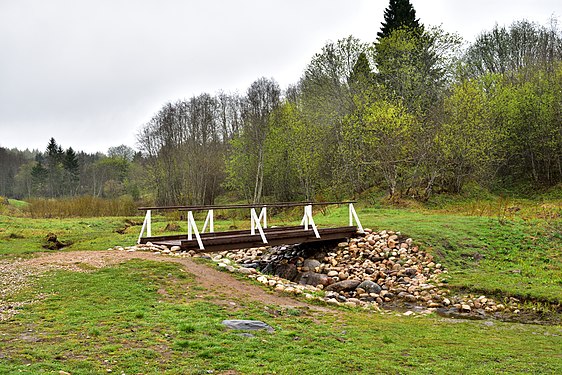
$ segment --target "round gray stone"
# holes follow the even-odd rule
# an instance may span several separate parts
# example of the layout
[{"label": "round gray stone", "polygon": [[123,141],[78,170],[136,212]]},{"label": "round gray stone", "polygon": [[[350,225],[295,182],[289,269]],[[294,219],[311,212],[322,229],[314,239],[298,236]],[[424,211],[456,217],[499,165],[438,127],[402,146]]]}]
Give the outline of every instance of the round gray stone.
[{"label": "round gray stone", "polygon": [[358,288],[364,289],[366,293],[374,293],[378,294],[380,293],[382,289],[381,288],[378,284],[374,282],[369,280],[365,280],[360,285],[359,283]]}]

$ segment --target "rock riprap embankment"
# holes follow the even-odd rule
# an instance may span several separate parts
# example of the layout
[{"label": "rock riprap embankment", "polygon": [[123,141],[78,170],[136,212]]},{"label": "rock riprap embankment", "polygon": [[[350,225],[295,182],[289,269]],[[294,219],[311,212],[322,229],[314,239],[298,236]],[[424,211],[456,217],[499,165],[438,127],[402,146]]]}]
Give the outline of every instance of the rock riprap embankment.
[{"label": "rock riprap embankment", "polygon": [[517,300],[513,299],[503,304],[485,296],[454,296],[441,280],[448,271],[428,253],[418,248],[411,238],[404,237],[399,232],[387,231],[376,232],[366,229],[362,236],[328,247],[321,248],[301,245],[253,248],[210,254],[199,254],[192,251],[183,253],[179,247],[169,248],[148,243],[127,248],[119,247],[114,248],[125,251],[147,250],[173,256],[201,256],[211,258],[219,267],[232,272],[242,273],[280,292],[303,295],[310,299],[322,299],[329,304],[364,307],[377,310],[391,308],[404,309],[406,315],[434,312],[455,316],[486,317],[492,315],[518,314]]}]

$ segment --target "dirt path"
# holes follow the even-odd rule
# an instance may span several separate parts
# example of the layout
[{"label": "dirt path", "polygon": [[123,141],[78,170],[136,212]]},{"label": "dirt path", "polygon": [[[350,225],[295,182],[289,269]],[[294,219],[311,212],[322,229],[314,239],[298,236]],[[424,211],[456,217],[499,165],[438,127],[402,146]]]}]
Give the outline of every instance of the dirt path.
[{"label": "dirt path", "polygon": [[312,310],[323,311],[328,309],[276,294],[271,294],[256,285],[238,280],[227,273],[219,271],[209,266],[196,263],[191,258],[176,258],[144,252],[107,251],[84,251],[41,253],[34,258],[0,262],[0,319],[3,313],[8,316],[8,308],[5,300],[7,296],[25,287],[31,278],[51,270],[62,269],[78,272],[85,272],[85,266],[99,268],[118,264],[133,259],[139,259],[180,263],[186,271],[194,275],[198,284],[209,291],[220,291],[220,294],[268,305],[275,305],[283,307],[307,307]]}]

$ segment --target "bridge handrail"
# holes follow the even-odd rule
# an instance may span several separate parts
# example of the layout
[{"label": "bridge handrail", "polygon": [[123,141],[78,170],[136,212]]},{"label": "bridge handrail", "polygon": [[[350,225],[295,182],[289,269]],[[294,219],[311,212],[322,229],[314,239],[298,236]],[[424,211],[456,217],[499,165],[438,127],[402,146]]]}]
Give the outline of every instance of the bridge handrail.
[{"label": "bridge handrail", "polygon": [[264,207],[276,207],[280,208],[297,207],[327,205],[340,205],[358,203],[355,201],[342,201],[338,202],[291,202],[269,203],[243,204],[223,205],[205,205],[183,206],[164,206],[144,207],[140,207],[137,209],[141,211],[154,210],[167,210],[190,211],[201,211],[225,209],[261,208]]}]

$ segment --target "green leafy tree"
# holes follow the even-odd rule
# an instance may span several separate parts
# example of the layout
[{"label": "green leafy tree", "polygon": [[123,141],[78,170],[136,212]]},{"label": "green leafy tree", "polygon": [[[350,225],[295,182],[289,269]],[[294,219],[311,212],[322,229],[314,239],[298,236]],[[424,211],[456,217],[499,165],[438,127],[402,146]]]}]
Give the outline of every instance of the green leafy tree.
[{"label": "green leafy tree", "polygon": [[468,181],[473,181],[490,186],[490,182],[493,181],[495,170],[501,163],[505,155],[503,154],[501,144],[505,141],[506,129],[493,121],[494,106],[501,104],[501,76],[493,75],[488,75],[479,80],[464,80],[455,86],[452,93],[445,101],[445,110],[447,114],[447,120],[443,126],[437,140],[443,157],[442,161],[443,169],[441,178],[443,187],[450,192],[459,193]]},{"label": "green leafy tree", "polygon": [[[338,199],[349,194],[347,189],[350,164],[345,159],[341,153],[339,147],[343,139],[343,124],[344,118],[354,111],[353,93],[350,84],[359,77],[359,71],[366,73],[365,59],[360,58],[361,53],[365,54],[366,60],[372,59],[373,48],[354,37],[350,37],[326,44],[319,53],[315,55],[307,66],[300,82],[298,103],[303,123],[319,132],[318,137],[317,152],[323,158],[318,175],[317,186],[322,186],[323,193],[331,198]],[[357,64],[355,77],[353,72]]]},{"label": "green leafy tree", "polygon": [[496,116],[500,119],[499,125],[506,129],[508,136],[506,140],[502,145],[511,156],[506,162],[501,171],[502,177],[511,179],[510,184],[517,183],[530,183],[536,186],[551,186],[562,181],[562,114],[561,110],[562,96],[562,63],[553,73],[549,73],[543,69],[527,69],[514,76],[510,75],[504,84],[505,98],[501,104],[495,107]]},{"label": "green leafy tree", "polygon": [[441,28],[431,28],[421,34],[411,28],[402,28],[394,31],[387,37],[380,40],[375,46],[376,51],[375,60],[378,71],[378,80],[386,89],[390,97],[401,100],[411,112],[417,111],[426,112],[435,105],[439,105],[440,101],[446,94],[447,87],[452,83],[460,50],[461,40],[457,35],[444,32]]},{"label": "green leafy tree", "polygon": [[364,181],[366,187],[378,185],[378,177],[383,178],[390,197],[400,196],[406,186],[414,159],[415,147],[415,135],[418,131],[416,120],[399,101],[393,102],[379,98],[375,95],[367,99],[357,100],[357,110],[345,120],[344,140],[342,152],[352,155],[358,165],[356,179]]},{"label": "green leafy tree", "polygon": [[375,81],[375,76],[373,72],[366,53],[365,52],[361,52],[358,57],[356,62],[350,74],[349,79],[349,83],[350,89],[353,95],[359,94],[363,91],[368,90],[374,85]]},{"label": "green leafy tree", "polygon": [[94,167],[96,182],[96,190],[94,195],[102,197],[107,197],[114,198],[124,193],[124,184],[127,177],[130,164],[130,162],[125,159],[118,157],[104,157],[95,162],[93,166]]},{"label": "green leafy tree", "polygon": [[266,181],[276,199],[283,201],[298,199],[315,200],[321,187],[320,174],[322,170],[323,155],[321,154],[322,146],[322,129],[313,124],[307,122],[297,103],[291,100],[285,100],[272,116],[271,130],[267,142],[268,157],[266,165]]},{"label": "green leafy tree", "polygon": [[10,197],[14,197],[15,193],[15,176],[17,175],[18,169],[29,161],[24,152],[12,148],[12,150],[0,147],[0,196]]}]

